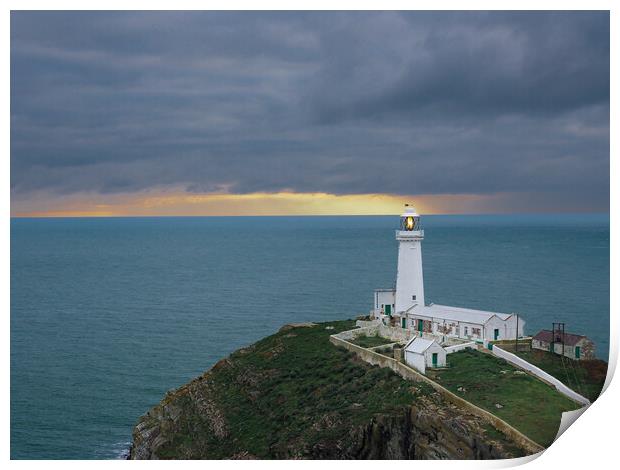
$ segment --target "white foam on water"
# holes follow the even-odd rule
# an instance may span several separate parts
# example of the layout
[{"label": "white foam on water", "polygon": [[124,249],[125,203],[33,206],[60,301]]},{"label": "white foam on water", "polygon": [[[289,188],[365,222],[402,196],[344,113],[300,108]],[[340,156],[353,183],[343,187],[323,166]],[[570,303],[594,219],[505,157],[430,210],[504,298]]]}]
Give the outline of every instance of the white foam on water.
[{"label": "white foam on water", "polygon": [[131,443],[130,441],[125,441],[120,443],[119,443],[114,446],[115,458],[117,459],[121,459],[126,460],[129,455],[129,454]]}]

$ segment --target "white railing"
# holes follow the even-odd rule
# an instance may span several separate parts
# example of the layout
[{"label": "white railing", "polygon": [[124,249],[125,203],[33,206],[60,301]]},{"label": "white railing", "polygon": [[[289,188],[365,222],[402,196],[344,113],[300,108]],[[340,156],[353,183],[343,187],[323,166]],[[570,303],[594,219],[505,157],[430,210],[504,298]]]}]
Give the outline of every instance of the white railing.
[{"label": "white railing", "polygon": [[402,238],[417,238],[424,237],[424,230],[416,230],[410,231],[396,230],[396,236]]}]

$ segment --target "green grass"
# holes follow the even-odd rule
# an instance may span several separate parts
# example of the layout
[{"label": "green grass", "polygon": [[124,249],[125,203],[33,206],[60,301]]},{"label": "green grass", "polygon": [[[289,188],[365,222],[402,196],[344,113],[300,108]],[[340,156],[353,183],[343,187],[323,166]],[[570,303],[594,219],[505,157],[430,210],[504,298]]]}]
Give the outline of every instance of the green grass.
[{"label": "green grass", "polygon": [[[502,359],[475,350],[464,350],[449,355],[450,369],[438,371],[429,371],[428,375],[446,388],[474,404],[494,414],[510,424],[538,443],[546,447],[552,443],[559,428],[562,412],[580,408],[577,404],[538,379],[526,374],[515,374],[516,369]],[[464,387],[465,391],[458,391],[459,387]],[[503,408],[497,408],[495,404],[500,404]]]},{"label": "green grass", "polygon": [[573,390],[593,401],[599,396],[605,381],[607,370],[607,362],[600,360],[588,360],[576,361],[545,351],[537,350],[533,350],[528,352],[518,352],[517,355],[555,377]]},{"label": "green grass", "polygon": [[[358,361],[353,354],[335,347],[329,343],[329,335],[355,327],[353,321],[330,323],[334,330],[325,330],[326,323],[310,328],[299,328],[266,338],[256,344],[256,350],[251,354],[243,356],[234,353],[236,368],[246,368],[250,370],[269,370],[275,372],[260,382],[257,387],[258,399],[249,402],[243,389],[229,387],[227,382],[240,372],[233,369],[217,377],[222,387],[221,396],[230,426],[242,431],[239,437],[245,441],[251,437],[251,445],[245,448],[254,455],[267,455],[270,448],[284,450],[290,443],[299,441],[312,442],[318,440],[324,432],[342,435],[352,426],[367,422],[376,413],[397,413],[416,399],[411,390],[411,384],[388,370],[369,366]],[[345,420],[348,424],[342,428],[323,430],[312,429],[310,419],[318,414],[331,415],[335,422]],[[274,357],[270,354],[274,349],[284,351]],[[351,408],[355,402],[363,406]],[[426,393],[432,393],[431,388],[427,386]]]},{"label": "green grass", "polygon": [[[160,458],[205,459],[231,458],[244,452],[259,458],[312,458],[314,446],[332,449],[335,457],[341,456],[342,449],[351,449],[360,442],[359,430],[366,428],[373,419],[402,419],[412,406],[430,410],[443,407],[458,415],[429,384],[405,380],[388,369],[369,365],[350,352],[336,347],[329,342],[329,335],[354,328],[354,320],[319,324],[315,326],[284,329],[220,361],[212,370],[173,393],[175,409],[179,410],[179,420],[174,422],[174,432],[166,431],[174,438],[157,451]],[[471,431],[500,449],[504,457],[524,455],[523,450],[477,418],[469,417]],[[213,435],[213,408],[218,409],[227,432],[224,437]]]},{"label": "green grass", "polygon": [[[218,439],[200,430],[209,429],[198,409],[194,414],[185,410],[183,427],[192,430],[168,445],[160,455],[169,458],[200,457],[189,453],[198,448],[209,448],[208,458],[227,458],[242,450],[261,458],[271,458],[275,455],[288,455],[291,449],[308,449],[315,443],[346,438],[356,426],[368,423],[375,414],[399,415],[420,396],[428,396],[434,392],[429,385],[406,381],[390,370],[368,365],[349,352],[335,347],[329,341],[329,335],[356,327],[353,321],[340,321],[281,331],[260,341],[246,350],[237,351],[230,356],[228,363],[211,375],[209,397],[214,397],[218,407],[224,412],[227,425],[230,430],[230,438]],[[327,331],[326,326],[334,327]]]},{"label": "green grass", "polygon": [[362,335],[349,342],[365,348],[370,348],[387,344],[391,344],[395,342],[395,341],[388,339],[383,338],[379,336],[372,336]]}]

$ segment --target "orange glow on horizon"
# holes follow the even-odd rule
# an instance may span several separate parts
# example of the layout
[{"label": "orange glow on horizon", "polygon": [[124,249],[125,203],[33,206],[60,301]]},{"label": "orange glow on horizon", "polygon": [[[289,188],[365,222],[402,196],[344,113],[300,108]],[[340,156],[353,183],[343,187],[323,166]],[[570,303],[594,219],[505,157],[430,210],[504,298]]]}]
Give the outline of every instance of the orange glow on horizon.
[{"label": "orange glow on horizon", "polygon": [[[179,191],[172,192],[162,191],[119,195],[86,195],[64,198],[54,201],[54,198],[28,203],[12,203],[12,217],[102,217],[125,216],[272,216],[295,215],[392,215],[401,213],[405,203],[412,203],[419,212],[427,214],[436,213],[457,213],[468,210],[482,196],[472,195],[424,195],[416,196],[381,194],[360,194],[338,195],[326,193],[295,193],[291,192],[236,194],[195,194]],[[29,205],[37,205],[39,210],[28,210]]]}]

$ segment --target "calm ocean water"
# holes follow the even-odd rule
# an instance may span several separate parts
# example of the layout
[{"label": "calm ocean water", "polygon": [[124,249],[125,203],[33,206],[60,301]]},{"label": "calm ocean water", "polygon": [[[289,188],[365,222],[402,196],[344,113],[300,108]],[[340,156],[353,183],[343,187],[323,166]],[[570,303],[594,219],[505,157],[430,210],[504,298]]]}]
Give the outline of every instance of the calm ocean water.
[{"label": "calm ocean water", "polygon": [[[250,218],[11,219],[11,457],[15,459],[118,458],[127,448],[135,420],[161,399],[167,390],[180,386],[234,350],[276,331],[285,322],[352,318],[371,309],[373,288],[393,286],[398,246],[393,236],[398,217],[268,217]],[[426,301],[522,314],[529,334],[556,321],[566,321],[568,330],[589,335],[597,344],[597,356],[607,360],[609,336],[609,215],[427,216],[422,218],[426,234],[423,249]]]}]

